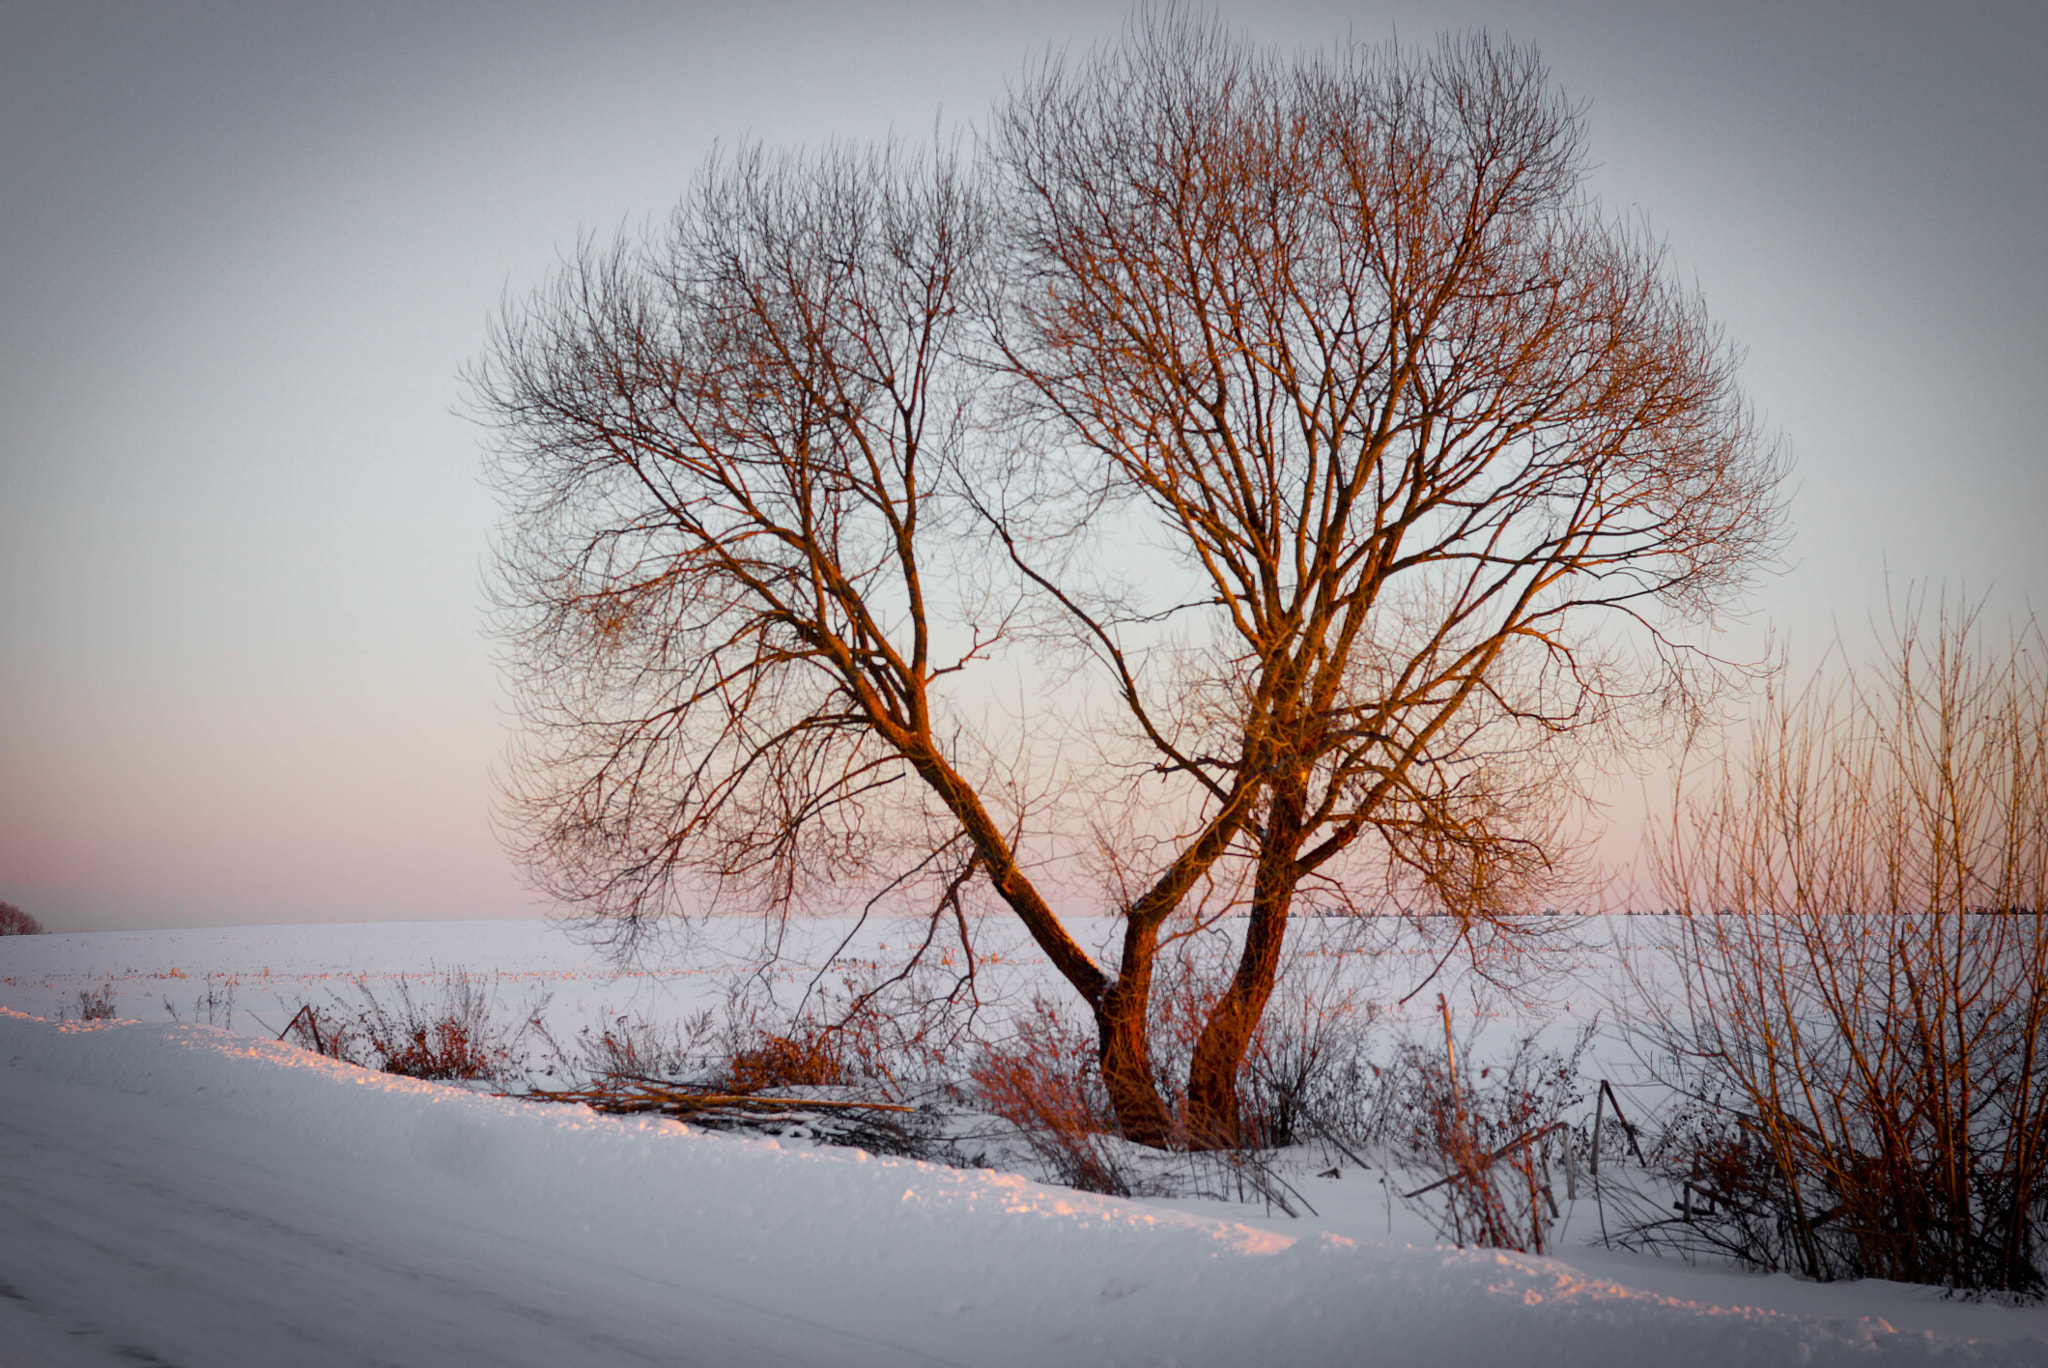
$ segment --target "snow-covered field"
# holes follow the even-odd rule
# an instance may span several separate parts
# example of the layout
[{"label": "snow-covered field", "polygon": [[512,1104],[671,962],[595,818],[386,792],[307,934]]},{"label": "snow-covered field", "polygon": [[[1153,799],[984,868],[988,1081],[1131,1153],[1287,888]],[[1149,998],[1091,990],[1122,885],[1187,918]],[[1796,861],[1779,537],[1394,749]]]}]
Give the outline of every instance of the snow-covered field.
[{"label": "snow-covered field", "polygon": [[[2048,1364],[2048,1310],[1951,1301],[1928,1289],[1869,1283],[1820,1286],[1602,1250],[1588,1211],[1568,1210],[1557,1260],[1439,1247],[1369,1171],[1298,1180],[1317,1213],[1294,1221],[1255,1205],[1103,1199],[989,1170],[965,1170],[522,1102],[362,1070],[271,1039],[297,1005],[460,967],[490,975],[508,1011],[544,1004],[559,1029],[618,1015],[667,1020],[717,1004],[754,969],[754,928],[736,923],[683,959],[650,960],[626,972],[546,923],[473,922],[7,937],[0,951],[0,1364],[917,1364],[1676,1364],[1963,1362]],[[111,996],[116,1020],[78,1022],[81,991]],[[877,925],[846,954],[879,959],[898,930]],[[823,926],[793,956],[819,962],[844,928]],[[1035,959],[1013,945],[1011,993],[1030,985]]]}]

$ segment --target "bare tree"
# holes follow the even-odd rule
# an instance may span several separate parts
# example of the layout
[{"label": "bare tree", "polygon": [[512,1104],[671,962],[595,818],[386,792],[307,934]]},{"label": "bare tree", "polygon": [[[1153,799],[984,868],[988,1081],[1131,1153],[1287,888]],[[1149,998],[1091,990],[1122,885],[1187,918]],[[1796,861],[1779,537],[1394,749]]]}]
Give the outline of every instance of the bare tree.
[{"label": "bare tree", "polygon": [[0,935],[31,934],[41,934],[45,930],[36,918],[11,903],[0,902]]},{"label": "bare tree", "polygon": [[[1677,627],[1704,624],[1772,540],[1779,464],[1751,430],[1721,337],[1650,246],[1585,202],[1579,120],[1527,50],[1470,39],[1422,55],[1352,46],[1300,63],[1171,16],[1141,21],[1122,47],[1031,77],[999,113],[983,159],[844,151],[780,161],[752,153],[714,166],[660,236],[578,253],[546,291],[506,312],[472,385],[500,437],[496,472],[513,505],[498,580],[510,658],[531,726],[514,768],[513,809],[530,871],[553,894],[628,931],[673,908],[687,880],[736,881],[785,910],[819,882],[862,872],[955,918],[979,894],[1012,912],[1096,1016],[1104,1080],[1125,1134],[1148,1143],[1230,1144],[1239,1136],[1234,1085],[1305,879],[1338,901],[1366,867],[1445,910],[1484,920],[1520,911],[1555,860],[1562,740],[1598,731],[1635,701],[1669,698],[1690,672]],[[1069,772],[1092,797],[1122,792],[1121,943],[1107,966],[1079,945],[1045,889],[1046,862],[1060,851],[959,707],[958,678],[1051,623],[1091,654],[1116,703]],[[1198,1043],[1182,1117],[1153,1077],[1147,1029],[1154,963],[1175,912],[1216,897],[1250,904],[1242,956]]]}]

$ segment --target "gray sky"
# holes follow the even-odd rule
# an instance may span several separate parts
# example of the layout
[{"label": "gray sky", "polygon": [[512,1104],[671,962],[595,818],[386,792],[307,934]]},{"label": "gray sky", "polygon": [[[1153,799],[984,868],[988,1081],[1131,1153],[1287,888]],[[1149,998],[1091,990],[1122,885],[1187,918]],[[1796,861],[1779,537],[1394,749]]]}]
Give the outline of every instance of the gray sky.
[{"label": "gray sky", "polygon": [[[508,723],[480,623],[482,561],[496,514],[456,378],[502,294],[525,292],[582,231],[606,234],[669,208],[713,144],[927,135],[937,120],[974,120],[1034,52],[1114,37],[1119,5],[31,5],[0,3],[0,895],[60,930],[269,921],[521,915],[534,910],[490,833],[490,773]],[[2011,4],[1448,3],[1238,3],[1221,12],[1256,38],[1295,47],[1481,25],[1538,43],[1562,86],[1589,104],[1598,189],[1610,204],[1639,209],[1748,355],[1746,385],[1797,458],[1791,571],[1759,589],[1748,634],[1772,627],[1810,658],[1839,621],[1855,635],[1885,606],[1884,575],[1992,590],[1994,611],[2048,607],[2048,249],[2048,5]]]}]

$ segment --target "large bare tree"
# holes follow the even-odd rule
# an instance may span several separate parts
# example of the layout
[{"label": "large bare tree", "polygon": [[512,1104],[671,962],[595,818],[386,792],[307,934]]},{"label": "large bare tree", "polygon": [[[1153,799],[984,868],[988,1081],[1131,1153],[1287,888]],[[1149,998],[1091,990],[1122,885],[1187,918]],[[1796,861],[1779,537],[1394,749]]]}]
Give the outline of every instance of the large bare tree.
[{"label": "large bare tree", "polygon": [[[1122,45],[1023,80],[972,157],[853,151],[716,164],[660,235],[578,254],[545,292],[508,311],[472,381],[500,437],[496,471],[514,506],[501,555],[504,622],[530,725],[513,776],[528,869],[556,896],[629,928],[669,908],[690,879],[739,880],[786,909],[813,880],[861,868],[954,910],[977,889],[1008,907],[1096,1015],[1105,1083],[1127,1135],[1149,1143],[1229,1144],[1240,1138],[1234,1081],[1275,982],[1290,915],[1306,881],[1340,901],[1394,878],[1442,910],[1478,918],[1512,915],[1553,860],[1559,745],[1681,688],[1696,661],[1678,631],[1706,625],[1773,540],[1780,463],[1751,427],[1721,335],[1640,233],[1605,217],[1584,192],[1582,123],[1528,49],[1471,38],[1417,53],[1344,44],[1316,60],[1288,59],[1174,15],[1140,21]],[[1114,703],[1088,747],[1090,793],[1125,798],[1115,960],[1099,965],[1065,925],[1044,883],[1044,836],[958,705],[952,682],[1030,627],[1083,645]],[[1174,914],[1219,891],[1248,909],[1236,972],[1213,1005],[1178,1115],[1153,1075],[1147,1025],[1154,965]]]}]

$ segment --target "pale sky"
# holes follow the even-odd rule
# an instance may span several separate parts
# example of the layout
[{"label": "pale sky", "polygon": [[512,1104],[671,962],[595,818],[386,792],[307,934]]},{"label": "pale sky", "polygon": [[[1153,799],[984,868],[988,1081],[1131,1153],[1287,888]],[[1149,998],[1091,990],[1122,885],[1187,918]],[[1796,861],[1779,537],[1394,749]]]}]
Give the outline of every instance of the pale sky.
[{"label": "pale sky", "polygon": [[[497,514],[457,378],[501,296],[528,291],[582,232],[605,236],[668,210],[714,144],[913,136],[976,119],[1034,53],[1113,38],[1126,13],[1120,4],[309,5],[0,4],[0,894],[58,930],[301,921],[538,915],[491,832],[491,776],[509,721],[481,623],[483,563]],[[1568,93],[1587,102],[1599,193],[1644,217],[1747,354],[1747,390],[1796,457],[1790,570],[1758,590],[1744,634],[1775,628],[1800,654],[1884,611],[1884,575],[1990,592],[1995,613],[2048,605],[2048,13],[2042,3],[1331,3],[1223,4],[1252,37],[1292,47],[1481,26],[1536,43]]]}]

